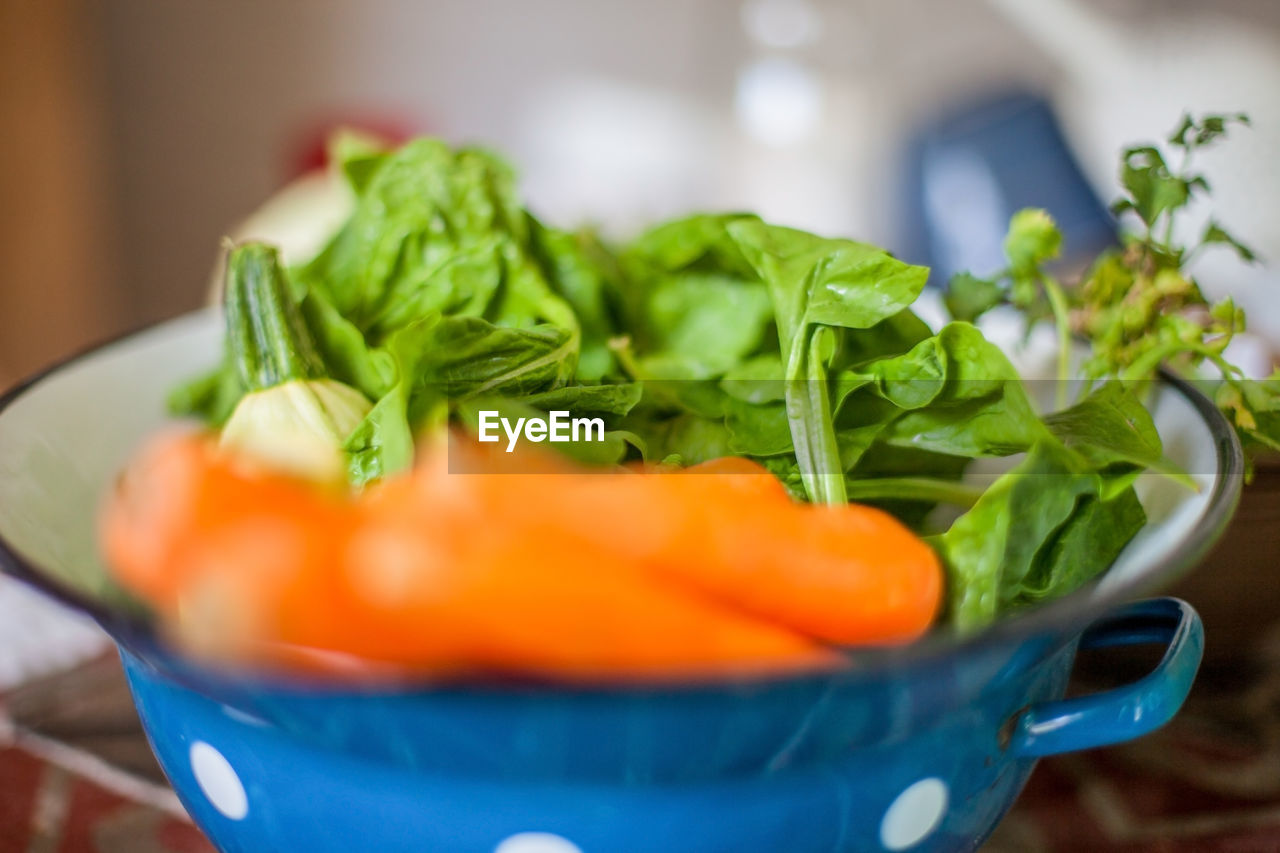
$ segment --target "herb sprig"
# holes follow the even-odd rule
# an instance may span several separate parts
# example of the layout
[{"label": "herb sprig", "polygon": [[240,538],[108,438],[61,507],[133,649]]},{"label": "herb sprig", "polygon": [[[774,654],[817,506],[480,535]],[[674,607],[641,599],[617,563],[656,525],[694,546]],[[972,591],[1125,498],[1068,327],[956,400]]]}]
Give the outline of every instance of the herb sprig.
[{"label": "herb sprig", "polygon": [[[952,278],[946,300],[953,317],[971,321],[997,305],[1008,304],[1022,311],[1030,325],[1052,318],[1059,338],[1058,378],[1065,381],[1070,376],[1073,337],[1086,339],[1091,352],[1080,368],[1086,391],[1099,380],[1118,379],[1128,383],[1149,382],[1162,367],[1185,378],[1218,377],[1215,399],[1249,450],[1280,450],[1280,370],[1265,380],[1250,379],[1224,353],[1235,336],[1246,329],[1246,313],[1229,297],[1211,302],[1189,271],[1190,263],[1204,251],[1226,247],[1248,264],[1258,261],[1256,253],[1212,218],[1192,245],[1181,245],[1175,238],[1175,225],[1184,218],[1193,202],[1212,192],[1207,177],[1193,168],[1196,153],[1222,140],[1234,126],[1249,126],[1246,114],[1185,116],[1166,138],[1167,154],[1154,144],[1131,147],[1122,153],[1119,176],[1124,192],[1110,207],[1124,226],[1119,245],[1102,252],[1074,287],[1064,287],[1046,268],[1060,253],[1063,234],[1045,210],[1021,210],[1012,217],[1004,248],[1010,266],[985,280],[966,273]],[[1059,395],[1065,395],[1067,384],[1059,381]]]}]

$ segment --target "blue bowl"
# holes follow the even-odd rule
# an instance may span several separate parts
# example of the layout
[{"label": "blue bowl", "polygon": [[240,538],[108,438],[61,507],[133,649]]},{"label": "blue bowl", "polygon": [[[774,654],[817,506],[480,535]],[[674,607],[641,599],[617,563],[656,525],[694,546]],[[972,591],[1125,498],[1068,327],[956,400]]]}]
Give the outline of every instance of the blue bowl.
[{"label": "blue bowl", "polygon": [[[168,649],[142,617],[103,580],[94,549],[93,507],[137,440],[159,422],[163,393],[173,380],[217,358],[217,319],[197,314],[113,344],[54,369],[0,400],[0,566],[59,599],[93,615],[115,637],[145,730],[167,776],[199,826],[225,851],[298,850],[458,851],[464,853],[626,853],[630,851],[752,851],[965,850],[977,848],[1012,804],[1039,756],[1121,742],[1147,733],[1172,718],[1190,689],[1203,648],[1200,622],[1191,607],[1175,599],[1133,600],[1190,567],[1223,529],[1239,494],[1242,460],[1233,432],[1209,402],[1185,384],[1164,383],[1154,407],[1169,453],[1201,482],[1200,493],[1168,491],[1156,477],[1140,485],[1151,522],[1102,580],[966,639],[941,632],[909,647],[857,652],[841,670],[800,676],[588,688],[512,682],[445,686],[410,682],[353,687],[209,670]],[[1163,643],[1165,654],[1153,673],[1120,689],[1063,700],[1077,648]]]}]

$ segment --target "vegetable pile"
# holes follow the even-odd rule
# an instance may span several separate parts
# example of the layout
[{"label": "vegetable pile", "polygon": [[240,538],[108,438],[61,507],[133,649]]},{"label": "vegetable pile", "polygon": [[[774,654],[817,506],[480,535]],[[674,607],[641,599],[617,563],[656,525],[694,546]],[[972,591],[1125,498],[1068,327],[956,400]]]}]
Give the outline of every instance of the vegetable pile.
[{"label": "vegetable pile", "polygon": [[[494,154],[423,138],[390,151],[347,137],[334,150],[356,202],[350,218],[315,258],[290,269],[263,243],[230,247],[225,271],[226,357],[220,367],[174,391],[174,413],[197,416],[219,432],[158,441],[127,473],[105,512],[102,539],[118,577],[195,642],[211,639],[222,654],[281,658],[316,649],[437,671],[509,669],[578,677],[784,662],[799,666],[831,661],[831,646],[907,642],[940,617],[955,632],[976,631],[1006,612],[1070,592],[1107,568],[1147,519],[1132,484],[1148,468],[1179,479],[1134,384],[1171,358],[1220,360],[1224,318],[1242,323],[1236,310],[1212,309],[1215,325],[1173,328],[1151,349],[1123,305],[1155,287],[1144,322],[1174,323],[1164,301],[1185,257],[1151,236],[1156,220],[1179,206],[1159,180],[1183,180],[1188,196],[1203,180],[1159,172],[1151,153],[1126,154],[1126,186],[1149,231],[1101,259],[1084,286],[1069,294],[1045,269],[1062,239],[1043,211],[1021,212],[1011,224],[1006,275],[953,281],[948,302],[959,318],[935,332],[912,311],[929,273],[871,245],[772,225],[751,214],[697,215],[656,226],[625,246],[543,224],[519,204],[511,170]],[[1042,416],[1007,357],[969,321],[1003,300],[1056,321],[1063,338],[1082,328],[1098,339],[1084,396]],[[480,411],[535,418],[558,409],[603,420],[603,440],[565,442],[502,459],[474,442]],[[1273,442],[1278,406],[1228,369],[1225,396],[1240,427]],[[961,479],[975,457],[1018,457],[1011,469],[981,489]],[[1206,119],[1179,137],[1210,140],[1221,128]],[[1181,277],[1183,304],[1199,291]]]}]

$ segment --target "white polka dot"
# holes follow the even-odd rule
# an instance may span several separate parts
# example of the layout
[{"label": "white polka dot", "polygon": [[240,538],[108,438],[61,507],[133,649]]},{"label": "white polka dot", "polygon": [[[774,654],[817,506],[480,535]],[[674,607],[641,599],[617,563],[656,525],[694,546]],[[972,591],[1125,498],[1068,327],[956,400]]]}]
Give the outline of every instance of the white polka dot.
[{"label": "white polka dot", "polygon": [[504,839],[495,849],[493,853],[583,853],[577,845],[558,835],[541,832],[522,832]]},{"label": "white polka dot", "polygon": [[935,830],[946,812],[949,795],[948,786],[940,779],[931,777],[918,781],[902,791],[886,811],[880,826],[880,840],[884,848],[893,851],[905,850],[919,843]]},{"label": "white polka dot", "polygon": [[247,796],[241,781],[228,761],[217,749],[202,741],[196,741],[190,746],[189,759],[196,781],[209,802],[222,814],[231,820],[241,820],[248,814]]}]

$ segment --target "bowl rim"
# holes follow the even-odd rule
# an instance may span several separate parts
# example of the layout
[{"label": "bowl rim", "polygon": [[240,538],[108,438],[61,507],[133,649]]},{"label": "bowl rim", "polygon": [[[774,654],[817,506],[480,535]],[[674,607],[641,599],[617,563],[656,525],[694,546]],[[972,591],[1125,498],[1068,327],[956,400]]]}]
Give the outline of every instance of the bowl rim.
[{"label": "bowl rim", "polygon": [[[386,675],[367,683],[248,669],[230,673],[200,664],[171,649],[153,621],[140,612],[108,604],[41,569],[0,532],[0,572],[15,578],[62,604],[91,617],[116,641],[146,659],[172,658],[180,670],[206,670],[217,681],[230,676],[243,685],[258,684],[269,688],[299,688],[333,694],[374,691],[391,693],[429,689],[507,689],[513,684],[557,691],[634,692],[802,681],[851,674],[862,677],[932,665],[950,656],[982,655],[999,647],[1013,647],[1036,638],[1073,636],[1111,609],[1174,581],[1195,567],[1224,532],[1240,500],[1245,468],[1243,450],[1235,430],[1214,404],[1190,382],[1163,369],[1158,380],[1180,393],[1194,408],[1211,433],[1218,470],[1205,509],[1179,540],[1179,546],[1151,568],[1100,593],[1096,589],[1106,572],[1067,595],[1002,619],[967,637],[951,631],[932,631],[921,639],[899,646],[844,649],[848,663],[829,669],[747,675],[733,674],[699,678],[662,678],[585,684],[506,676],[443,682],[419,675]],[[0,414],[45,380],[128,340],[208,310],[204,309],[133,329],[82,348],[21,380],[0,395]]]}]

